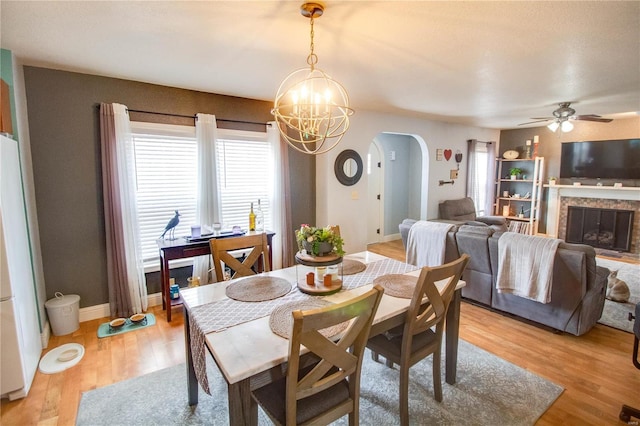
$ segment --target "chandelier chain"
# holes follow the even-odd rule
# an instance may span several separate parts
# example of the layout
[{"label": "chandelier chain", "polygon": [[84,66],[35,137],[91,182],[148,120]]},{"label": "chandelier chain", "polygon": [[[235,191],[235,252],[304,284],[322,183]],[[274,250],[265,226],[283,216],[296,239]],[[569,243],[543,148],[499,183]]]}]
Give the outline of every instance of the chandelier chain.
[{"label": "chandelier chain", "polygon": [[314,19],[313,14],[310,18],[310,53],[307,58],[307,62],[311,69],[311,71],[313,71],[318,61],[318,57],[317,56],[314,52]]}]

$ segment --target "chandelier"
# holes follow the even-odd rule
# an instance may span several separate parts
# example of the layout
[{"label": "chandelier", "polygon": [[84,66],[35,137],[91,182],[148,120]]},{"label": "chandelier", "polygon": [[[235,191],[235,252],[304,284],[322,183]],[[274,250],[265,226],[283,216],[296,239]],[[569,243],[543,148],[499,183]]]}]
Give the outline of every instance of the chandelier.
[{"label": "chandelier", "polygon": [[306,3],[301,6],[300,13],[310,19],[310,52],[307,58],[308,68],[299,69],[290,73],[282,82],[277,92],[272,111],[281,134],[292,147],[301,152],[309,154],[322,154],[332,149],[338,144],[349,127],[349,117],[355,112],[349,106],[349,97],[343,86],[317,67],[318,58],[314,51],[314,19],[322,15],[325,8],[320,4],[316,3]]}]

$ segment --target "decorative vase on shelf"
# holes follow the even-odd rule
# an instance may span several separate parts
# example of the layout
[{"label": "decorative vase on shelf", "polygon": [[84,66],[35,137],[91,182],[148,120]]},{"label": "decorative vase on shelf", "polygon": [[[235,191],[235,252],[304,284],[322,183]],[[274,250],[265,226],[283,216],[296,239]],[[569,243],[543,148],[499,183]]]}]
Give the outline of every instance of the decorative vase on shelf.
[{"label": "decorative vase on shelf", "polygon": [[510,179],[512,180],[516,180],[517,179],[517,175],[510,175]]}]

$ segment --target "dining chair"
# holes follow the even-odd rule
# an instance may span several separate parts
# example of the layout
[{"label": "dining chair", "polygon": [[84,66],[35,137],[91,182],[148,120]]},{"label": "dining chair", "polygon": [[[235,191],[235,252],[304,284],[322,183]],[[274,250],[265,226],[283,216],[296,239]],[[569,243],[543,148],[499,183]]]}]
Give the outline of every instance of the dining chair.
[{"label": "dining chair", "polygon": [[[258,272],[253,269],[257,262],[261,261],[262,263],[258,265],[258,270],[265,272],[270,271],[269,252],[266,233],[258,234],[229,238],[211,239],[209,242],[215,271],[216,281],[220,282],[224,281],[224,265],[228,266],[234,273],[232,278],[254,275]],[[232,252],[246,249],[251,249],[249,253],[242,258],[236,258]]]},{"label": "dining chair", "polygon": [[[289,341],[289,355],[286,376],[273,383],[253,391],[252,395],[255,400],[264,410],[274,423],[284,425],[328,424],[348,414],[350,425],[357,425],[359,421],[359,400],[360,376],[364,353],[372,322],[384,291],[379,285],[375,285],[371,290],[347,301],[326,307],[303,311],[297,310],[292,312],[293,320],[292,332]],[[346,330],[337,334],[338,338],[326,337],[318,331],[341,324],[346,321],[351,321]],[[319,358],[317,362],[307,367],[304,360],[300,356],[304,346],[312,356]]]},{"label": "dining chair", "polygon": [[[373,359],[377,362],[379,354],[385,357],[387,366],[392,367],[394,363],[399,365],[400,369],[399,398],[401,425],[409,425],[408,402],[409,368],[428,356],[433,355],[433,372],[434,394],[436,401],[442,402],[441,363],[441,346],[445,320],[448,307],[453,297],[456,286],[470,258],[468,254],[463,254],[460,258],[444,265],[435,267],[423,267],[414,290],[406,317],[405,323],[394,328],[385,333],[373,337],[368,341],[367,346],[372,352]],[[444,286],[440,292],[437,286]],[[437,282],[447,280],[442,283]]]}]

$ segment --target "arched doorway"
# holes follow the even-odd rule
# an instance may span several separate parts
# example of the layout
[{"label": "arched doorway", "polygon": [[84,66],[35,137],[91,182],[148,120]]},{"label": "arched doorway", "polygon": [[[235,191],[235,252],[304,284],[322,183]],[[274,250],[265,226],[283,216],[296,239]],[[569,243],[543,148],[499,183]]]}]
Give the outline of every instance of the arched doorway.
[{"label": "arched doorway", "polygon": [[428,194],[428,151],[426,143],[422,137],[415,135],[383,132],[377,135],[370,145],[367,161],[368,185],[368,243],[389,241],[401,238],[397,227],[405,218],[420,219],[426,218],[426,214]]}]

